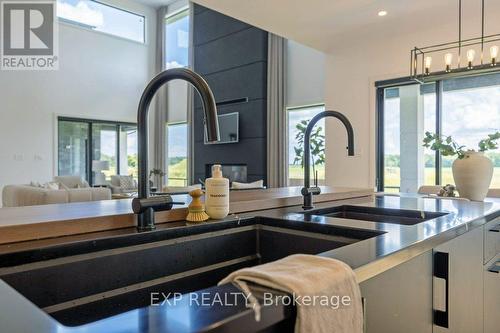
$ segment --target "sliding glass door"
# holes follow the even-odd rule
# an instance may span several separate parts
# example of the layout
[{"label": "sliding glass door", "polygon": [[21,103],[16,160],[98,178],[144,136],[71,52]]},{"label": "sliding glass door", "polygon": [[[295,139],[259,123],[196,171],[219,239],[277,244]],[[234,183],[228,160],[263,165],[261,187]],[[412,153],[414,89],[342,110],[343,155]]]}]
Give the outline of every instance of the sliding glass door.
[{"label": "sliding glass door", "polygon": [[137,126],[133,125],[120,125],[120,135],[118,143],[120,148],[119,155],[120,156],[119,165],[120,174],[132,175],[136,180],[138,176],[138,168],[137,161],[138,157],[137,150]]},{"label": "sliding glass door", "polygon": [[[118,125],[114,124],[100,123],[92,123],[92,150],[93,172],[98,173],[102,172],[105,177],[104,181],[110,180],[111,175],[116,175],[117,173],[118,138]],[[96,168],[95,166],[105,166]],[[106,162],[104,163],[95,163],[97,162]],[[95,176],[93,180],[95,183]]]},{"label": "sliding glass door", "polygon": [[[454,184],[451,168],[454,157],[443,157],[439,154],[421,145],[425,132],[437,133],[446,136],[452,136],[455,141],[469,149],[478,150],[477,142],[500,129],[500,73],[480,76],[451,79],[423,85],[415,84],[407,84],[377,89],[378,109],[378,161],[377,182],[379,191],[394,192],[416,192],[421,185],[435,185]],[[486,153],[496,165],[491,187],[500,189],[500,150]]]},{"label": "sliding glass door", "polygon": [[92,185],[100,185],[108,183],[112,175],[131,175],[137,178],[137,126],[133,124],[104,121],[59,117],[58,122],[58,175],[76,175],[85,179]]},{"label": "sliding glass door", "polygon": [[90,174],[89,167],[89,124],[87,123],[71,121],[58,121],[58,175],[77,175],[85,179],[89,179]]}]

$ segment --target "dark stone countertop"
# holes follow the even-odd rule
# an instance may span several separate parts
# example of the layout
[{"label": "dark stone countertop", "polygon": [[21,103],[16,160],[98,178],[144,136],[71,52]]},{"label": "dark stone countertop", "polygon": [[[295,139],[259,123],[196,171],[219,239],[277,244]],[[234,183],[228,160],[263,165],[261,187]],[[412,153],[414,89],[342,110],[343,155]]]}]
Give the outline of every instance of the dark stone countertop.
[{"label": "dark stone countertop", "polygon": [[[500,216],[500,204],[491,202],[482,203],[453,200],[444,200],[411,196],[398,197],[394,196],[374,196],[319,204],[317,208],[331,207],[345,204],[376,207],[415,210],[431,212],[443,212],[448,214],[414,225],[403,225],[336,218],[305,214],[300,214],[300,207],[292,207],[244,214],[239,218],[248,218],[254,216],[285,219],[292,223],[326,224],[341,227],[372,230],[383,233],[378,236],[319,254],[344,261],[354,269],[360,283],[464,233]],[[166,304],[162,306],[152,306],[130,311],[92,323],[76,327],[65,327],[37,307],[0,279],[0,331],[12,333],[36,332],[45,333],[53,332],[62,333],[99,332],[113,333],[144,332],[235,332],[249,332],[256,331],[276,325],[289,325],[294,316],[293,307],[273,306],[264,307],[260,324],[255,322],[253,311],[245,307],[241,294],[238,303],[228,307],[218,304],[191,306],[187,303],[188,295],[176,304]],[[195,293],[205,292],[214,295],[230,296],[239,291],[230,285],[209,288]],[[222,221],[208,222],[203,228],[220,228],[234,220],[234,216]],[[134,235],[138,237],[155,237],[155,231],[148,235]],[[190,226],[181,227],[181,232],[189,232]]]}]

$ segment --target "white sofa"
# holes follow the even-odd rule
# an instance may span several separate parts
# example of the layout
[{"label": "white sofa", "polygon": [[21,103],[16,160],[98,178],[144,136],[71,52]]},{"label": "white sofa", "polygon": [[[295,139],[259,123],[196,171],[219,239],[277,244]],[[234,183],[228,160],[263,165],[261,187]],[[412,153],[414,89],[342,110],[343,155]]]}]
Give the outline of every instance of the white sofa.
[{"label": "white sofa", "polygon": [[2,193],[2,207],[13,207],[28,206],[52,204],[106,200],[111,200],[111,190],[108,188],[93,188],[89,186],[87,182],[78,177],[69,176],[65,177],[54,177],[54,183],[60,184],[58,189],[51,189],[34,185],[8,185],[3,188]]},{"label": "white sofa", "polygon": [[66,189],[86,188],[90,188],[90,186],[88,182],[80,177],[81,176],[55,176],[53,182],[60,184]]},{"label": "white sofa", "polygon": [[139,191],[138,190],[137,182],[132,176],[120,175],[113,175],[112,177],[111,175],[111,180],[109,185],[113,194],[132,194]]}]

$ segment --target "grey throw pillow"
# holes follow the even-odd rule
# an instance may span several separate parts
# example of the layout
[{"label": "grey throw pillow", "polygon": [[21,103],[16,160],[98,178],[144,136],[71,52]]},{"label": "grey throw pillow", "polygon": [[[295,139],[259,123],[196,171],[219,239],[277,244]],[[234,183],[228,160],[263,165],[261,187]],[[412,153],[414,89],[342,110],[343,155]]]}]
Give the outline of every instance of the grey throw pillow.
[{"label": "grey throw pillow", "polygon": [[126,190],[131,190],[136,189],[135,182],[132,176],[121,176],[120,179],[120,187]]}]

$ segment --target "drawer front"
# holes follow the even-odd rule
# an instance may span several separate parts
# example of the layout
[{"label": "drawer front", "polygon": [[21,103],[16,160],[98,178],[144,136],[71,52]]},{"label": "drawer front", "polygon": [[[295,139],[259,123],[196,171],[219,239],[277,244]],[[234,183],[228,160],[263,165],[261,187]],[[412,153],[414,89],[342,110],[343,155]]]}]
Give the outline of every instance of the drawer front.
[{"label": "drawer front", "polygon": [[498,315],[500,314],[500,273],[497,273],[500,262],[500,255],[499,255],[484,266],[484,333],[499,333]]},{"label": "drawer front", "polygon": [[484,259],[483,263],[489,262],[493,258],[500,253],[500,217],[494,220],[487,223],[484,227]]}]

